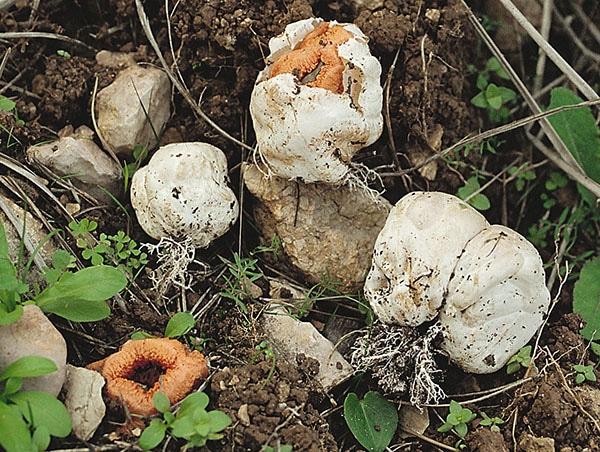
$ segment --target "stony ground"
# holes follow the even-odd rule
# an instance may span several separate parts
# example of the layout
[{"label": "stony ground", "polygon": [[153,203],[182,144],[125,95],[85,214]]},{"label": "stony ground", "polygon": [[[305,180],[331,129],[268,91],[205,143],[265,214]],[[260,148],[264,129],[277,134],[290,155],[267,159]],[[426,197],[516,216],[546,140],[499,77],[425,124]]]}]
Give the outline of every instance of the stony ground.
[{"label": "stony ground", "polygon": [[[314,16],[357,24],[370,39],[370,48],[383,66],[385,129],[381,138],[354,158],[382,174],[380,188],[392,204],[409,191],[437,190],[455,194],[475,168],[494,176],[513,163],[542,163],[543,159],[517,130],[502,137],[495,153],[475,151],[453,157],[460,165],[441,158],[417,171],[405,171],[464,137],[489,127],[486,114],[468,103],[477,91],[469,65],[483,66],[489,55],[478,39],[459,0],[366,1],[360,10],[353,2],[304,0],[283,1],[183,0],[175,8],[154,0],[143,3],[156,39],[169,65],[174,59],[193,100],[200,99],[203,112],[230,135],[252,147],[254,137],[248,110],[250,95],[258,72],[262,69],[269,39],[282,32],[287,23]],[[221,441],[209,443],[206,450],[260,450],[262,446],[292,445],[296,451],[362,450],[346,427],[340,409],[349,390],[362,394],[378,386],[366,375],[358,375],[326,394],[313,379],[320,363],[303,357],[293,364],[278,360],[271,375],[272,361],[255,349],[266,336],[256,321],[273,278],[280,275],[310,289],[311,285],[264,254],[258,264],[266,275],[256,282],[258,292],[246,301],[247,314],[234,302],[223,297],[200,319],[192,333],[211,363],[212,374],[205,388],[213,408],[226,412],[234,421]],[[0,39],[0,93],[15,100],[18,120],[12,112],[0,112],[0,151],[25,164],[24,149],[32,144],[56,139],[61,129],[86,125],[93,129],[90,111],[93,92],[107,86],[115,74],[97,64],[94,55],[101,49],[128,53],[137,61],[161,65],[143,33],[133,1],[64,2],[42,2],[35,12],[21,2],[0,16],[0,32],[47,32],[76,38],[84,44],[33,37]],[[568,282],[559,295],[554,287],[555,304],[539,338],[535,359],[536,369],[507,376],[505,371],[480,376],[465,374],[439,357],[446,378],[440,383],[448,396],[475,411],[505,420],[498,433],[474,424],[464,441],[471,450],[571,451],[600,450],[600,389],[597,384],[575,385],[572,364],[586,363],[589,356],[584,338],[578,334],[582,320],[572,313],[572,282]],[[126,300],[127,312],[115,304],[110,320],[78,326],[53,319],[68,341],[71,364],[85,365],[117,349],[136,330],[161,336],[170,314],[179,310],[181,293],[173,289],[163,304],[156,300],[147,274],[157,265],[153,259]],[[252,199],[247,192],[243,202],[242,235],[237,227],[205,250],[199,250],[190,270],[194,282],[185,296],[188,307],[225,289],[221,259],[233,260],[233,252],[248,253],[268,240],[253,229]],[[223,149],[228,159],[232,186],[239,195],[240,164],[248,153],[197,116],[177,91],[172,98],[172,115],[160,142],[206,141]],[[526,209],[514,185],[498,182],[485,189],[492,206],[484,215],[491,223],[503,223],[524,233],[547,210],[538,202],[540,187],[532,189]],[[79,215],[99,222],[98,230],[110,234],[123,230],[140,243],[153,242],[138,226],[126,196],[122,200],[125,210],[79,201],[70,192],[56,189],[62,203],[79,203]],[[457,437],[436,432],[448,412],[444,405],[430,408],[430,426],[419,437],[399,430],[392,442],[393,450],[453,450]],[[139,426],[128,424],[118,407],[112,406],[109,414],[90,443],[105,450],[135,450]],[[306,319],[322,330],[333,319],[357,329],[366,323],[354,302],[325,293],[327,300],[315,301]],[[15,173],[3,167],[0,172],[23,186],[54,227],[65,229],[67,223],[48,198],[32,189]],[[524,71],[529,71],[538,49],[525,44],[516,55]],[[84,444],[71,437],[51,444],[54,449],[82,448]],[[540,250],[544,262],[552,262],[555,247],[551,242]],[[543,181],[553,169],[546,161],[537,168],[536,176]],[[566,186],[560,203],[571,205],[573,186]],[[0,190],[18,201],[18,196],[4,183]],[[167,450],[179,450],[180,444],[170,443]],[[389,397],[399,403],[401,394]]]}]

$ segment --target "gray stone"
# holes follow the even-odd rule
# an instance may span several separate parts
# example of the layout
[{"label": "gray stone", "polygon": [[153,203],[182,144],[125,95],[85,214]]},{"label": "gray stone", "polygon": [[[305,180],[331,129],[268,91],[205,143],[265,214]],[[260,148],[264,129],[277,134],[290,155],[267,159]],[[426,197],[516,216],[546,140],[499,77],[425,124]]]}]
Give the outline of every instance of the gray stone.
[{"label": "gray stone", "polygon": [[530,452],[555,452],[555,443],[554,439],[545,437],[536,437],[528,433],[523,433],[520,439],[519,444],[519,450]]},{"label": "gray stone", "polygon": [[15,323],[0,326],[0,371],[18,359],[24,356],[40,356],[48,358],[55,362],[58,370],[52,373],[38,377],[24,378],[22,389],[28,391],[39,391],[48,393],[54,396],[59,394],[65,380],[66,370],[67,347],[65,339],[37,306],[33,305],[26,305],[22,316]]},{"label": "gray stone", "polygon": [[76,437],[83,441],[88,441],[94,434],[106,414],[106,407],[102,395],[102,389],[106,382],[99,372],[94,371],[84,368],[67,365],[66,380],[63,388],[64,400],[65,406],[71,417],[72,423],[72,430]]},{"label": "gray stone", "polygon": [[68,177],[73,184],[99,201],[110,204],[114,202],[110,196],[99,187],[102,187],[117,198],[122,194],[123,190],[122,170],[120,165],[105,153],[90,137],[91,130],[86,127],[80,127],[73,135],[62,137],[58,141],[32,146],[27,149],[27,156],[29,161],[47,168],[59,177]]},{"label": "gray stone", "polygon": [[136,65],[127,68],[120,72],[113,82],[98,93],[96,100],[96,111],[97,125],[101,141],[106,149],[110,149],[118,156],[123,159],[131,159],[134,148],[139,145],[152,149],[158,144],[157,138],[163,129],[170,116],[170,108],[171,86],[169,78],[164,71],[151,67],[146,68]]},{"label": "gray stone", "polygon": [[316,378],[323,387],[327,391],[351,376],[353,372],[353,368],[334,347],[332,343],[321,335],[313,325],[307,322],[303,322],[293,317],[280,305],[274,304],[261,315],[259,322],[267,337],[267,341],[273,348],[278,359],[282,359],[293,365],[297,365],[297,356],[301,354],[318,361],[320,365]]},{"label": "gray stone", "polygon": [[375,241],[386,220],[391,207],[388,201],[381,197],[374,199],[373,195],[360,189],[317,183],[306,184],[277,177],[266,177],[255,165],[245,165],[244,170],[244,182],[256,199],[254,206],[254,219],[261,232],[263,245],[269,245],[275,233],[280,237],[284,258],[281,263],[311,284],[317,284],[328,271],[333,281],[338,281],[343,284],[335,288],[343,292],[352,293],[361,289],[370,266]]}]

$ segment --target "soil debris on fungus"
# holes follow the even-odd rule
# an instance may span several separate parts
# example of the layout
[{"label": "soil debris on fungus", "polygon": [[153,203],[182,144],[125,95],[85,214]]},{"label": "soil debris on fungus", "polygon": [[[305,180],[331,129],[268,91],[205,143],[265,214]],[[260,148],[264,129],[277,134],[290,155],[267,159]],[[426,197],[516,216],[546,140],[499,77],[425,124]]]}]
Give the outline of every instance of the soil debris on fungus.
[{"label": "soil debris on fungus", "polygon": [[[90,267],[95,261],[120,267],[131,281],[110,303],[110,318],[79,324],[52,315],[48,318],[66,339],[69,365],[82,367],[110,356],[133,337],[171,337],[188,353],[202,353],[211,370],[192,386],[208,396],[207,410],[220,410],[233,420],[218,441],[209,440],[204,450],[253,451],[289,450],[358,452],[365,449],[349,429],[342,414],[346,395],[376,391],[390,403],[419,412],[418,435],[398,427],[387,448],[417,452],[450,449],[531,451],[544,447],[563,452],[600,451],[600,422],[597,344],[579,334],[587,318],[573,313],[573,288],[585,264],[599,255],[598,214],[594,201],[578,189],[570,170],[556,166],[544,153],[551,147],[540,121],[487,138],[477,134],[532,114],[513,82],[504,77],[501,54],[494,58],[477,32],[479,21],[493,37],[514,26],[493,11],[504,8],[505,1],[419,0],[183,0],[176,2],[127,0],[28,2],[0,1],[0,191],[2,223],[10,224],[16,274],[27,278],[29,292],[18,295],[27,300],[60,276],[60,267]],[[397,331],[377,320],[362,291],[380,218],[337,190],[352,174],[392,206],[410,192],[442,192],[485,210],[473,215],[498,225],[484,241],[491,245],[508,227],[527,239],[540,252],[552,309],[538,309],[531,317],[542,325],[513,362],[512,373],[500,364],[512,351],[493,355],[493,373],[475,375],[443,354],[446,329],[441,329],[440,316],[456,314],[461,349],[479,305],[464,309],[462,291],[468,278],[446,277],[456,285],[439,284],[439,298],[426,300],[403,318],[412,324]],[[125,66],[171,75],[160,96],[165,115],[153,120],[147,97],[155,99],[156,89],[132,94],[128,105],[138,114],[138,126],[155,130],[128,143],[120,158],[105,148],[99,136],[88,138],[117,165],[124,182],[110,187],[111,196],[92,195],[76,181],[88,170],[42,171],[26,160],[26,148],[55,141],[75,130],[97,130],[98,94],[111,85]],[[324,364],[301,353],[284,360],[258,321],[269,304],[275,304],[328,339],[348,363],[356,352],[366,358],[352,377],[325,392],[315,379]],[[556,1],[548,8],[548,40],[589,86],[598,87],[597,55],[600,12],[594,0]],[[209,164],[160,164],[168,175],[153,181],[169,189],[152,193],[135,207],[130,196],[132,177],[139,183],[158,148],[183,143],[206,143],[222,151],[218,185],[227,187],[238,204],[213,215],[199,197],[218,194],[213,184],[185,192],[178,170],[197,187]],[[75,434],[51,440],[50,450],[138,449],[140,434],[153,422],[166,420],[162,415],[128,415],[119,396],[111,400],[97,430],[82,442]],[[545,53],[519,29],[504,56],[543,111],[550,105],[552,87],[581,90],[564,78],[563,67],[543,62]],[[342,218],[337,227],[350,235],[357,209],[373,229],[359,247],[320,228],[313,212],[324,213],[318,191],[325,183],[333,194],[326,210]],[[30,231],[31,219],[45,226],[53,244],[67,254],[41,253],[46,265],[28,264],[18,231]],[[264,207],[243,182],[243,166],[273,174],[267,197],[284,199],[268,225]],[[463,438],[441,430],[451,399],[476,415]],[[184,215],[167,228],[145,230],[138,212],[150,206],[159,218],[168,212],[166,200],[180,202]],[[298,271],[287,251],[307,245],[298,229],[311,241],[310,273]],[[309,129],[300,129],[306,111],[298,107],[267,114],[274,107],[288,107],[303,97],[326,102],[310,112]],[[158,450],[178,452],[189,443],[168,431]],[[140,390],[154,385],[163,367],[148,364],[146,378],[134,383]],[[191,231],[201,223],[227,226],[197,242]],[[471,257],[465,268],[484,262],[460,244],[448,260]],[[358,128],[341,138],[333,128],[358,118]],[[281,175],[276,177],[276,156],[304,157],[304,161],[283,161]],[[517,98],[496,110],[498,89]],[[365,353],[365,346],[385,343],[386,353]],[[147,251],[147,263],[134,268],[135,252]],[[325,164],[315,169],[312,150],[323,151]],[[170,319],[184,310],[189,323],[174,325]],[[488,268],[501,277],[503,260],[497,259]],[[287,100],[274,106],[270,85]],[[597,113],[595,106],[562,113]],[[416,274],[414,290],[429,278]],[[470,101],[486,97],[486,109]],[[450,298],[455,309],[441,314]],[[453,148],[466,137],[475,141]],[[434,256],[440,248],[428,239]],[[298,152],[283,153],[292,143]],[[180,404],[169,407],[175,417]],[[17,214],[5,213],[4,203]]]}]

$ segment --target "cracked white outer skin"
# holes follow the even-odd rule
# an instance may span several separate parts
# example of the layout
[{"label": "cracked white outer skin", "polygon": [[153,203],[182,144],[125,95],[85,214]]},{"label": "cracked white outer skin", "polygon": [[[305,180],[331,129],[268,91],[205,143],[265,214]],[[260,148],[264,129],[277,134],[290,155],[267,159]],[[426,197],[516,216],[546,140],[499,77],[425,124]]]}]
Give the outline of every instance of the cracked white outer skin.
[{"label": "cracked white outer skin", "polygon": [[407,326],[417,326],[436,317],[443,300],[446,288],[457,259],[467,241],[489,224],[485,218],[462,200],[444,193],[426,192],[414,192],[405,196],[392,208],[385,225],[378,236],[374,249],[372,266],[364,287],[365,294],[378,318],[385,323]]},{"label": "cracked white outer skin", "polygon": [[200,248],[207,247],[212,241],[226,233],[237,220],[239,213],[238,200],[228,185],[227,161],[223,152],[209,143],[174,143],[161,147],[152,157],[148,165],[138,170],[132,178],[131,193],[131,202],[141,226],[148,235],[156,239],[164,237],[177,238],[191,238],[194,246]]},{"label": "cracked white outer skin", "polygon": [[290,52],[310,32],[324,20],[313,18],[289,24],[281,36],[271,39],[269,44],[270,50],[266,68],[259,73],[251,98],[250,109],[256,135],[259,153],[273,175],[290,179],[301,179],[307,182],[321,182],[334,183],[342,181],[349,169],[350,161],[357,151],[375,142],[382,132],[382,89],[380,83],[381,67],[377,59],[370,54],[367,37],[354,24],[338,24],[333,20],[329,26],[340,25],[355,36],[338,47],[338,53],[346,67],[343,74],[344,93],[338,94],[325,89],[300,84],[293,74],[282,74],[269,79],[272,65],[281,56]]},{"label": "cracked white outer skin", "polygon": [[417,326],[438,316],[443,329],[442,349],[454,363],[467,372],[483,374],[497,371],[529,341],[541,325],[550,303],[550,295],[545,285],[545,275],[541,259],[535,247],[515,231],[500,225],[490,226],[482,215],[470,206],[452,195],[433,192],[415,192],[407,195],[394,206],[376,242],[372,267],[365,284],[365,294],[378,318],[385,323],[409,326]]},{"label": "cracked white outer skin", "polygon": [[447,297],[440,314],[444,338],[442,348],[464,371],[476,373],[492,373],[502,368],[513,355],[528,342],[541,325],[550,303],[550,295],[546,287],[542,260],[534,246],[519,234],[511,229],[500,225],[492,225],[479,233],[468,242],[456,265],[454,277],[449,281]]}]

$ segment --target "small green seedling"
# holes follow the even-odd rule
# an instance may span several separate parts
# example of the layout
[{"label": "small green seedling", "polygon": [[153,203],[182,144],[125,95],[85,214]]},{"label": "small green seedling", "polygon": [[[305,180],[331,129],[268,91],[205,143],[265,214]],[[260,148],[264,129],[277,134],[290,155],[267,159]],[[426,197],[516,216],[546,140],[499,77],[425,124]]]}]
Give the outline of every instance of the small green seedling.
[{"label": "small green seedling", "polygon": [[532,357],[531,356],[532,346],[528,345],[521,348],[517,354],[511,357],[507,363],[506,368],[507,374],[512,374],[518,371],[522,368],[528,368],[531,362]]},{"label": "small green seedling", "polygon": [[109,306],[105,301],[119,292],[125,287],[127,280],[121,271],[113,267],[102,265],[82,269],[75,272],[69,270],[73,267],[71,256],[63,251],[57,251],[52,259],[53,267],[47,270],[44,276],[48,283],[47,287],[37,294],[31,294],[29,286],[20,279],[15,268],[8,255],[8,247],[4,227],[0,221],[0,325],[10,324],[19,319],[23,311],[22,304],[36,304],[44,313],[53,313],[69,320],[80,322],[98,321],[111,315]]},{"label": "small green seedling", "polygon": [[293,450],[293,446],[291,445],[280,445],[276,447],[268,446],[263,446],[260,450],[260,452],[292,452]]},{"label": "small green seedling", "polygon": [[0,377],[0,445],[6,452],[43,451],[47,449],[50,443],[51,436],[63,438],[69,435],[71,431],[71,419],[63,403],[48,393],[21,390],[23,378],[45,375],[57,370],[56,364],[50,359],[38,356],[26,356],[20,358],[5,368]]},{"label": "small green seedling", "polygon": [[491,418],[484,412],[480,413],[483,419],[480,421],[479,425],[489,427],[491,431],[495,432],[499,432],[501,430],[500,429],[499,425],[503,424],[504,420],[498,417],[495,417]]},{"label": "small green seedling", "polygon": [[260,390],[264,389],[264,388],[272,376],[276,368],[276,359],[275,354],[272,347],[264,340],[254,347],[258,351],[252,358],[249,363],[250,365],[254,363],[258,357],[262,354],[264,357],[265,361],[271,360],[271,366],[269,370],[268,374],[265,380],[259,389]]},{"label": "small green seedling", "polygon": [[180,450],[186,450],[190,447],[201,447],[211,440],[217,440],[223,437],[222,431],[233,423],[230,417],[218,410],[206,411],[210,399],[204,392],[198,392],[192,393],[185,397],[175,415],[170,410],[170,401],[164,393],[157,391],[153,397],[154,406],[162,414],[162,418],[154,418],[141,434],[139,441],[139,447],[144,450],[151,450],[158,446],[168,433],[174,438],[184,439],[188,443]]},{"label": "small green seedling", "polygon": [[16,108],[16,103],[12,100],[0,94],[0,111],[12,112],[15,117],[16,121],[18,125],[23,125],[24,121],[18,118],[18,112]]},{"label": "small green seedling", "polygon": [[102,264],[109,261],[131,276],[140,271],[148,262],[148,256],[139,249],[137,243],[122,231],[118,231],[115,235],[108,235],[101,232],[96,243],[89,234],[97,229],[98,223],[85,218],[79,221],[74,220],[68,225],[77,241],[76,242],[78,248],[82,249],[82,257],[90,262],[94,266]]},{"label": "small green seedling", "polygon": [[457,192],[457,196],[462,199],[467,201],[467,202],[478,210],[483,211],[488,210],[491,206],[489,198],[484,194],[479,192],[481,188],[479,181],[477,176],[472,176],[466,181],[464,186],[459,188]]},{"label": "small green seedling", "polygon": [[477,107],[487,110],[491,121],[495,123],[501,123],[506,121],[510,113],[509,106],[515,103],[517,96],[516,92],[512,89],[497,85],[490,82],[492,75],[504,80],[509,80],[510,78],[497,59],[493,57],[488,60],[485,68],[478,73],[477,82],[477,88],[481,91],[471,99],[471,103]]},{"label": "small green seedling", "polygon": [[467,408],[463,408],[458,402],[451,400],[449,409],[449,413],[446,418],[446,422],[438,428],[438,432],[447,432],[451,430],[454,430],[456,434],[462,438],[464,438],[468,432],[468,424],[476,418],[476,414]]},{"label": "small green seedling", "polygon": [[344,402],[344,417],[350,430],[359,443],[370,452],[381,452],[385,450],[391,441],[398,425],[398,414],[396,406],[377,392],[370,391],[365,394],[364,400],[359,400],[357,395],[352,392],[348,394]]},{"label": "small green seedling", "polygon": [[573,366],[573,370],[577,372],[576,376],[576,380],[575,380],[577,384],[581,384],[587,381],[595,382],[597,380],[596,376],[594,372],[594,365],[586,365],[578,364]]},{"label": "small green seedling", "polygon": [[227,263],[227,268],[230,274],[230,276],[224,274],[223,277],[227,285],[227,289],[219,293],[222,296],[234,300],[246,315],[248,312],[244,300],[250,297],[250,293],[247,289],[248,285],[260,279],[263,275],[257,268],[258,259],[253,259],[246,257],[242,258],[238,253],[234,253],[234,263]]},{"label": "small green seedling", "polygon": [[127,193],[130,185],[131,180],[136,171],[143,165],[148,158],[149,154],[148,148],[144,146],[140,145],[136,145],[133,151],[133,155],[134,161],[130,163],[124,163],[123,166],[122,171],[124,183],[124,193]]}]

